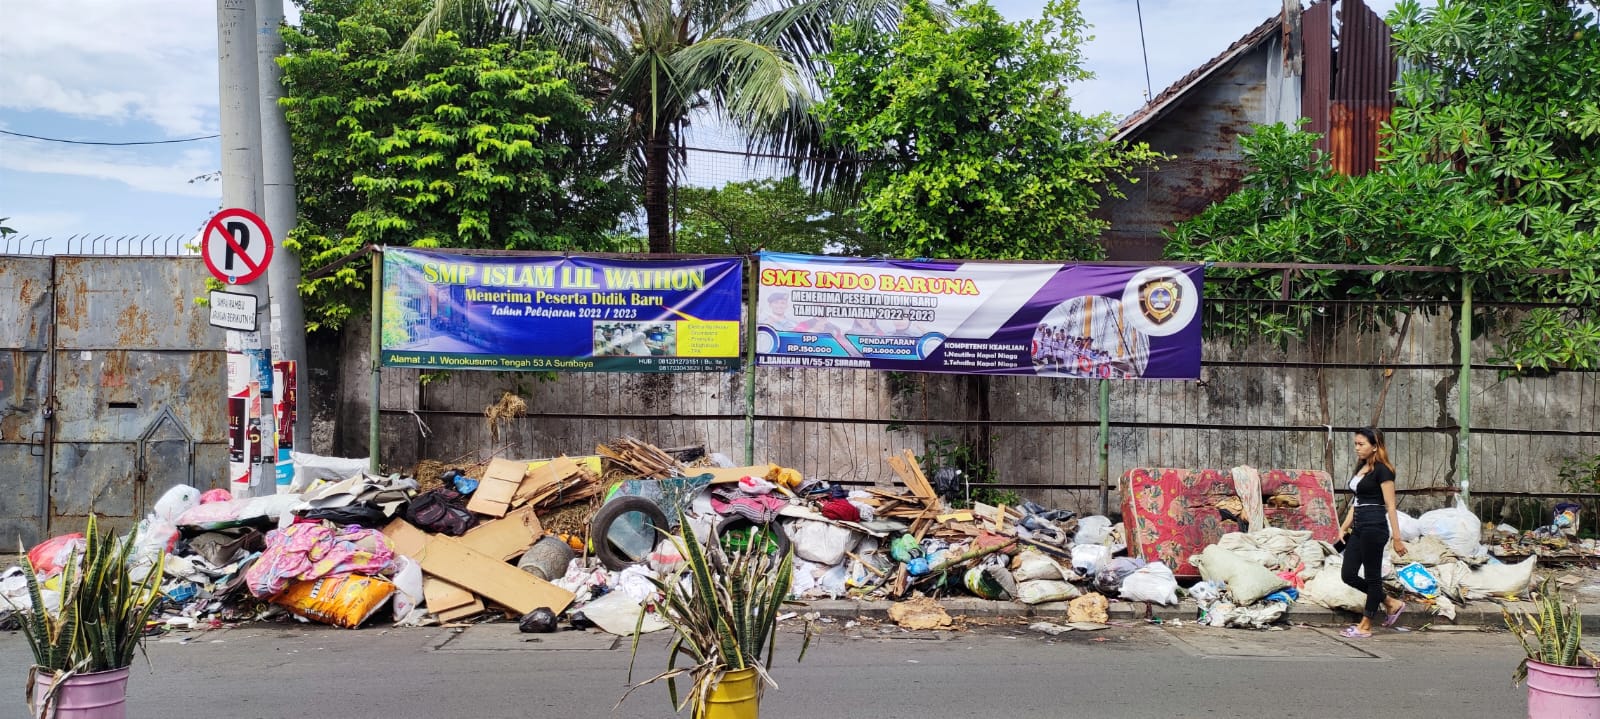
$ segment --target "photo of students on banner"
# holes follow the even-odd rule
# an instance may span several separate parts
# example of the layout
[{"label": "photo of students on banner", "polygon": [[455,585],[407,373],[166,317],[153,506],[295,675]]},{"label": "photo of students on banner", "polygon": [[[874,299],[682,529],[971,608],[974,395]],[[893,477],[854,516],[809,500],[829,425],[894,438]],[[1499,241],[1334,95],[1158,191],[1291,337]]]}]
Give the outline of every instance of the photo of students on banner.
[{"label": "photo of students on banner", "polygon": [[1133,379],[1198,379],[1200,366],[1199,310],[1203,275],[1200,266],[1127,267],[1110,265],[889,260],[760,253],[756,354],[759,365],[829,367],[978,374],[1018,374],[1057,377]]},{"label": "photo of students on banner", "polygon": [[383,260],[381,347],[384,366],[447,369],[683,372],[720,371],[740,366],[740,326],[743,261],[739,258],[653,259],[641,260],[560,256],[489,254],[436,250],[386,249]]}]

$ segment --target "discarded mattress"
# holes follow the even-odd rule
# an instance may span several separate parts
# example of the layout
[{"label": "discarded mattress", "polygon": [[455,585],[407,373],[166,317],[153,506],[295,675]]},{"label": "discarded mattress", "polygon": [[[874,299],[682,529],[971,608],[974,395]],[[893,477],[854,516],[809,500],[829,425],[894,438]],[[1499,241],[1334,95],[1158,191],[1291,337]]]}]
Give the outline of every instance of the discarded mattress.
[{"label": "discarded mattress", "polygon": [[[1151,561],[1163,561],[1180,578],[1199,578],[1200,572],[1187,560],[1230,532],[1243,531],[1243,510],[1230,469],[1135,468],[1127,472],[1121,480],[1124,517],[1130,552]],[[1278,528],[1311,531],[1313,539],[1334,543],[1339,537],[1331,477],[1321,470],[1265,470],[1260,473],[1262,495],[1277,502],[1268,502],[1265,511],[1267,525]]]}]

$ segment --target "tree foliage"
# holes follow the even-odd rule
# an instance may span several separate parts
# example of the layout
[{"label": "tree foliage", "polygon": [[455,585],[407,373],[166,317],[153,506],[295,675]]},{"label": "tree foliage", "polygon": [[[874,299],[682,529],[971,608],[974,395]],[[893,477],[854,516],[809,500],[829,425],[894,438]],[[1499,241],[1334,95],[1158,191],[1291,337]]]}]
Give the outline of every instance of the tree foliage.
[{"label": "tree foliage", "polygon": [[518,0],[440,0],[417,27],[413,42],[443,29],[457,29],[476,43],[535,40],[561,46],[570,58],[587,66],[587,81],[601,99],[599,110],[617,121],[616,146],[629,153],[636,178],[642,183],[651,251],[672,252],[669,191],[684,162],[681,140],[693,117],[715,117],[728,122],[745,136],[751,149],[794,157],[791,168],[821,184],[840,165],[812,159],[828,157],[811,111],[815,100],[812,89],[820,55],[831,47],[834,23],[857,24],[883,31],[892,26],[897,0]]},{"label": "tree foliage", "polygon": [[796,176],[780,179],[766,179],[727,183],[719,188],[684,187],[677,191],[678,223],[677,247],[680,252],[710,254],[747,254],[763,250],[815,254],[833,253],[860,256],[879,254],[882,250],[878,243],[860,231],[855,222],[836,210],[837,203],[825,195],[808,191]]},{"label": "tree foliage", "polygon": [[875,161],[865,172],[860,219],[864,230],[883,235],[904,256],[991,258],[1095,259],[1104,252],[1095,241],[1106,224],[1089,216],[1106,192],[1117,196],[1116,182],[1132,182],[1129,171],[1158,157],[1143,144],[1126,148],[1105,139],[1114,126],[1108,114],[1086,116],[1073,110],[1068,85],[1092,77],[1082,64],[1081,48],[1087,27],[1075,0],[1057,0],[1046,5],[1044,20],[1010,23],[985,0],[957,5],[952,23],[930,8],[926,0],[910,0],[896,32],[887,34],[843,28],[837,50],[828,56],[834,71],[823,84],[828,97],[818,110],[829,138]]},{"label": "tree foliage", "polygon": [[[1502,359],[1524,368],[1600,368],[1600,123],[1600,27],[1592,3],[1572,0],[1445,0],[1425,10],[1413,0],[1403,0],[1389,18],[1403,72],[1394,88],[1398,105],[1384,130],[1379,170],[1357,178],[1335,174],[1313,146],[1315,136],[1267,126],[1240,141],[1252,168],[1241,190],[1169,233],[1168,256],[1179,260],[1438,265],[1453,266],[1474,279],[1474,297],[1485,301],[1561,303],[1518,314]],[[1350,274],[1310,273],[1292,286],[1296,298],[1456,298],[1461,275],[1375,272],[1359,278]],[[1257,291],[1272,297],[1282,290],[1276,277],[1254,280]],[[1565,275],[1529,274],[1531,268],[1561,268]],[[1507,312],[1490,312],[1486,320],[1505,319]]]},{"label": "tree foliage", "polygon": [[[399,47],[429,7],[422,1],[332,0],[303,3],[300,27],[284,29],[288,53],[284,59],[285,107],[294,148],[301,221],[287,243],[310,269],[327,265],[372,244],[538,250],[603,249],[609,232],[631,206],[631,189],[621,180],[622,157],[597,150],[594,138],[605,131],[592,118],[592,104],[580,94],[572,79],[578,69],[550,50],[502,43],[470,48],[448,31],[417,42],[414,52],[402,53]],[[366,302],[364,268],[353,264],[328,277],[309,280],[304,284],[309,327],[334,326]]]}]

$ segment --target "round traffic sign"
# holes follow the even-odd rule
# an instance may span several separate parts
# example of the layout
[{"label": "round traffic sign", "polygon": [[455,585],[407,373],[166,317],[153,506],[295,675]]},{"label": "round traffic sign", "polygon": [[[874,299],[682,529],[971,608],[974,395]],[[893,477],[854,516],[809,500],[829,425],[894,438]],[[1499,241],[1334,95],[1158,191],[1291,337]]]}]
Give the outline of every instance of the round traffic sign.
[{"label": "round traffic sign", "polygon": [[259,278],[267,271],[273,252],[273,239],[266,222],[253,212],[239,208],[230,208],[217,213],[207,224],[202,237],[202,254],[207,268],[217,280],[230,284],[247,284]]}]

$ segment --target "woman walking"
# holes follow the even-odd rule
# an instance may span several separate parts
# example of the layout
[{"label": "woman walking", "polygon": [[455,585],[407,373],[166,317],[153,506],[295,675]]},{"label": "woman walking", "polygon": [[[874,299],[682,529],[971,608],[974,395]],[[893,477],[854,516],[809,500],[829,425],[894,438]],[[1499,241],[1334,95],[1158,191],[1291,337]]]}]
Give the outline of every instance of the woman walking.
[{"label": "woman walking", "polygon": [[1340,632],[1346,638],[1367,638],[1371,636],[1373,619],[1378,618],[1380,610],[1384,613],[1383,626],[1392,626],[1406,607],[1404,600],[1386,598],[1383,586],[1382,567],[1386,544],[1391,542],[1397,556],[1404,556],[1408,551],[1400,537],[1395,492],[1395,470],[1389,459],[1382,432],[1374,428],[1361,428],[1354,433],[1354,448],[1360,465],[1348,484],[1354,498],[1341,527],[1345,540],[1342,580],[1348,585],[1366,594],[1365,608],[1360,622]]}]

